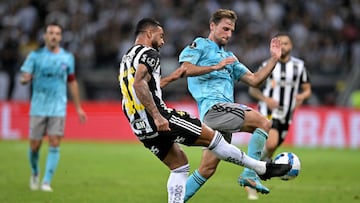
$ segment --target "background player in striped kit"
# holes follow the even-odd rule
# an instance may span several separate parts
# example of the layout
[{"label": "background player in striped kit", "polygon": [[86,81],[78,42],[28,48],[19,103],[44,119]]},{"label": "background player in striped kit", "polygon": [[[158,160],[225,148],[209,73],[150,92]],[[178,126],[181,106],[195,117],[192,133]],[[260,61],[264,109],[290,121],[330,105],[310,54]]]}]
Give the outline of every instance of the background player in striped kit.
[{"label": "background player in striped kit", "polygon": [[[187,178],[189,171],[189,166],[187,158],[185,154],[181,149],[178,143],[190,146],[206,146],[219,159],[224,160],[242,166],[248,167],[256,171],[262,179],[266,179],[286,173],[292,167],[288,164],[280,164],[268,163],[254,159],[248,156],[236,147],[226,142],[222,135],[218,132],[201,123],[199,119],[192,117],[186,112],[168,108],[162,99],[162,95],[161,86],[167,83],[161,83],[160,55],[158,50],[164,45],[164,32],[160,23],[153,19],[145,18],[138,22],[135,33],[136,37],[134,45],[124,55],[120,64],[119,77],[118,76],[122,97],[122,105],[123,111],[128,120],[132,130],[139,140],[160,160],[169,168],[170,174],[167,182],[168,200],[169,203],[179,203],[184,202],[185,188]],[[280,43],[276,47],[280,52]],[[179,77],[182,71],[176,72]]]},{"label": "background player in striped kit", "polygon": [[[300,106],[307,99],[311,96],[311,86],[308,72],[305,66],[304,61],[291,55],[293,45],[289,35],[282,33],[275,35],[281,40],[282,54],[273,71],[266,81],[262,91],[258,88],[250,87],[249,90],[250,95],[259,101],[259,111],[266,116],[272,121],[272,126],[269,133],[269,137],[262,153],[262,158],[271,158],[277,147],[283,142],[292,119],[293,114],[296,108]],[[266,60],[259,69],[263,68],[267,62]]]},{"label": "background player in striped kit", "polygon": [[[247,154],[254,159],[260,160],[261,151],[266,141],[271,124],[267,119],[258,112],[242,104],[235,103],[234,98],[234,84],[241,81],[250,86],[256,87],[262,83],[272,71],[281,55],[280,42],[276,37],[272,39],[270,45],[270,55],[269,62],[266,67],[255,73],[251,72],[246,66],[239,62],[233,52],[227,51],[225,47],[229,41],[235,28],[237,16],[234,11],[226,9],[219,9],[213,13],[210,19],[210,32],[207,38],[201,37],[196,38],[190,45],[184,48],[179,57],[179,62],[181,66],[186,68],[186,75],[192,77],[188,77],[188,88],[191,94],[197,103],[201,120],[206,124],[212,128],[220,131],[228,142],[231,142],[232,133],[239,132],[247,132],[252,133],[248,146],[248,150]],[[187,182],[185,200],[187,200],[197,192],[200,188],[215,172],[220,160],[216,157],[208,150],[204,148],[201,162],[199,168],[192,173]],[[238,183],[242,186],[249,186],[264,194],[268,193],[271,191],[263,185],[254,171],[246,167],[238,179]]]},{"label": "background player in striped kit", "polygon": [[[289,35],[284,33],[276,34],[276,38],[280,39],[282,52],[281,56],[273,71],[266,81],[262,92],[259,88],[249,87],[249,94],[259,101],[258,106],[260,112],[272,121],[272,126],[269,132],[269,136],[262,153],[261,160],[271,160],[273,155],[276,150],[283,142],[287,134],[295,109],[301,105],[307,99],[311,96],[311,86],[309,76],[305,66],[304,61],[298,58],[291,56],[291,52],[293,47],[291,39]],[[250,196],[256,196],[256,192],[247,187]],[[259,69],[261,69],[266,65],[267,61],[265,61]]]},{"label": "background player in striped kit", "polygon": [[75,76],[75,68],[74,55],[60,47],[60,43],[62,38],[62,26],[56,23],[49,23],[45,28],[44,38],[45,46],[37,50],[31,52],[27,57],[21,68],[22,74],[20,80],[21,84],[32,83],[32,92],[30,112],[30,149],[28,153],[32,174],[30,180],[30,189],[35,190],[39,189],[39,152],[44,136],[48,134],[49,142],[49,148],[44,176],[40,190],[49,192],[53,191],[50,185],[52,179],[60,158],[60,141],[64,134],[67,97],[67,83],[69,88],[71,95],[81,122],[86,122],[86,115],[81,107],[78,86]]}]

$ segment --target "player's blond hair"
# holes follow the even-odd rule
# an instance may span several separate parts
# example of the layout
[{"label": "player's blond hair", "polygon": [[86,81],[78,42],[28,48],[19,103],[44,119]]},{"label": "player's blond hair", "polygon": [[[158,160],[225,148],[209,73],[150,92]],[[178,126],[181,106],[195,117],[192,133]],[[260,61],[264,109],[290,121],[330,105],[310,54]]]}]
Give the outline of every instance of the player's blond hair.
[{"label": "player's blond hair", "polygon": [[213,13],[210,19],[210,23],[212,22],[216,24],[217,24],[224,18],[226,18],[232,20],[234,22],[236,22],[237,18],[237,16],[235,12],[231,10],[227,9],[218,9],[217,11]]}]

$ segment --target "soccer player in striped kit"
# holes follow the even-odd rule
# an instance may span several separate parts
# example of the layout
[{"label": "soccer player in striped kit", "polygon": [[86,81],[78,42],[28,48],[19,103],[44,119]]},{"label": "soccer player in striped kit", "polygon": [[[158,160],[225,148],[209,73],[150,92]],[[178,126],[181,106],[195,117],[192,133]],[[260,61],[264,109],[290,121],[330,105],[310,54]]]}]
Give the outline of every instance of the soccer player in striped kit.
[{"label": "soccer player in striped kit", "polygon": [[[258,88],[250,87],[249,90],[250,95],[259,101],[258,106],[260,112],[273,122],[269,134],[268,139],[263,149],[261,159],[264,160],[271,160],[275,151],[283,142],[287,134],[295,109],[301,105],[307,99],[311,96],[311,86],[308,72],[304,64],[304,61],[291,55],[292,47],[293,49],[292,41],[289,35],[284,33],[280,33],[275,36],[280,40],[282,53],[280,58],[273,71],[266,81],[262,91]],[[249,197],[253,196],[256,199],[256,191],[246,188],[249,193]],[[262,63],[259,69],[261,69],[268,63],[266,61]]]}]

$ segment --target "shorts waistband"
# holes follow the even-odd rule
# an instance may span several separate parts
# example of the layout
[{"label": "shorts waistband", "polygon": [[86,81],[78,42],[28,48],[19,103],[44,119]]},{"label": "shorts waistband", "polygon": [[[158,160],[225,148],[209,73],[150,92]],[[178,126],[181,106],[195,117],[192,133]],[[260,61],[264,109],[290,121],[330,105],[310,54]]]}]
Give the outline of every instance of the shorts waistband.
[{"label": "shorts waistband", "polygon": [[137,136],[140,141],[143,140],[147,139],[151,139],[156,137],[160,134],[157,132],[156,133],[149,135],[139,135]]}]

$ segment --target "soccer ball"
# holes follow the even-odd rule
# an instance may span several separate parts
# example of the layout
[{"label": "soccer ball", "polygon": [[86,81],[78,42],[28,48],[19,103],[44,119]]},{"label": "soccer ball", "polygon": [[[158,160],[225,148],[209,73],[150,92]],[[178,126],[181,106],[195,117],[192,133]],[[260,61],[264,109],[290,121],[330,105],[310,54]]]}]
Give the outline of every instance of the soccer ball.
[{"label": "soccer ball", "polygon": [[284,164],[288,163],[291,164],[292,167],[290,171],[286,174],[280,177],[281,180],[291,180],[295,178],[299,175],[301,167],[301,164],[299,159],[297,155],[291,152],[282,152],[275,157],[274,161],[275,163]]}]

